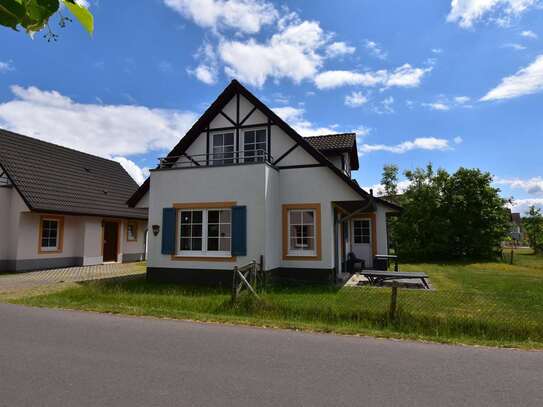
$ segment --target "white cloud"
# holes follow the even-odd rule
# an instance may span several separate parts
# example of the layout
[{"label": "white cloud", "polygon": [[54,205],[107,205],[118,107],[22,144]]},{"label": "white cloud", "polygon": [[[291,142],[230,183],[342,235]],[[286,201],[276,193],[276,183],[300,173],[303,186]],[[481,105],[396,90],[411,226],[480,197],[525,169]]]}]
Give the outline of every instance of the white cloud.
[{"label": "white cloud", "polygon": [[405,64],[392,71],[383,70],[364,72],[362,73],[354,71],[342,70],[334,70],[322,72],[315,77],[315,84],[320,89],[329,89],[344,86],[353,86],[358,85],[368,87],[376,86],[393,87],[418,87],[424,75],[432,70],[432,68],[414,68],[409,64]]},{"label": "white cloud", "polygon": [[462,105],[469,102],[471,99],[470,97],[466,96],[458,96],[454,98],[454,100],[455,102]]},{"label": "white cloud", "polygon": [[217,83],[218,79],[218,64],[216,52],[212,44],[206,41],[198,50],[194,56],[194,57],[199,63],[197,67],[193,69],[187,69],[187,71],[190,75],[194,75],[200,81],[208,85],[213,85]]},{"label": "white cloud", "polygon": [[530,207],[533,206],[543,209],[543,198],[529,198],[525,199],[514,199],[512,205],[510,205],[512,211],[520,213],[524,215],[528,212]]},{"label": "white cloud", "polygon": [[354,91],[350,94],[345,96],[345,100],[344,102],[346,106],[351,107],[358,107],[363,105],[368,102],[368,100],[366,96],[361,92],[358,92]]},{"label": "white cloud", "polygon": [[333,42],[333,43],[327,46],[326,49],[326,55],[329,57],[335,57],[349,54],[353,54],[356,50],[356,48],[352,46],[347,45],[345,42]]},{"label": "white cloud", "polygon": [[205,64],[200,64],[193,70],[195,71],[190,71],[197,79],[206,84],[210,85],[214,85],[217,81],[217,72],[213,67],[204,65]]},{"label": "white cloud", "polygon": [[526,38],[537,39],[538,37],[538,36],[535,32],[528,30],[526,30],[521,32],[521,36]]},{"label": "white cloud", "polygon": [[437,54],[441,54],[443,51],[443,49],[439,48],[434,48],[430,51],[432,51],[432,53]]},{"label": "white cloud", "polygon": [[463,28],[470,28],[476,23],[484,19],[495,22],[500,25],[508,25],[511,19],[520,15],[529,9],[540,4],[540,0],[451,0],[451,9],[446,21],[458,23]]},{"label": "white cloud", "polygon": [[217,31],[224,29],[230,29],[244,33],[250,34],[254,34],[259,32],[263,26],[268,25],[277,20],[278,16],[278,12],[272,4],[262,0],[163,0],[166,5],[187,18],[191,19],[199,26]]},{"label": "white cloud", "polygon": [[380,102],[380,105],[374,106],[373,110],[375,113],[382,114],[394,113],[394,110],[393,105],[395,101],[393,97],[389,96]]},{"label": "white cloud", "polygon": [[372,130],[371,128],[363,125],[362,125],[357,128],[353,129],[353,132],[356,133],[357,137],[364,137],[368,135],[369,135]]},{"label": "white cloud", "polygon": [[0,126],[33,137],[107,158],[118,156],[123,157],[155,151],[165,151],[175,145],[197,118],[194,113],[174,110],[152,109],[144,106],[124,105],[86,104],[77,102],[55,91],[45,91],[35,87],[12,86],[11,90],[15,96],[12,100],[0,104]]},{"label": "white cloud", "polygon": [[519,70],[518,72],[511,76],[503,78],[500,84],[489,92],[479,100],[483,101],[489,101],[507,99],[535,93],[539,92],[543,90],[543,55],[539,55],[535,60],[535,61],[528,66]]},{"label": "white cloud", "polygon": [[539,176],[528,179],[512,178],[513,179],[501,178],[496,178],[494,182],[499,185],[506,185],[514,189],[519,189],[523,190],[528,193],[534,195],[539,195],[543,196],[543,178]]},{"label": "white cloud", "polygon": [[12,61],[4,61],[6,62],[0,61],[0,74],[3,73],[9,72],[10,71],[14,71],[15,69],[12,63]]},{"label": "white cloud", "polygon": [[431,103],[423,103],[422,105],[432,110],[442,111],[446,111],[450,110],[450,106],[445,103],[441,102],[435,102]]},{"label": "white cloud", "polygon": [[225,72],[230,76],[234,77],[258,87],[262,86],[270,76],[275,79],[288,78],[297,83],[305,79],[313,78],[322,64],[323,57],[318,51],[327,42],[327,36],[321,28],[318,22],[310,21],[303,21],[288,25],[281,31],[273,35],[269,41],[262,43],[252,39],[245,42],[223,40],[219,46],[219,55],[226,65]]},{"label": "white cloud", "polygon": [[[380,184],[375,184],[371,186],[366,186],[362,188],[366,190],[366,191],[373,190],[375,196],[384,196],[385,194],[385,189],[384,185]],[[408,189],[411,184],[409,180],[402,180],[397,183],[397,189],[399,194],[403,193]]]},{"label": "white cloud", "polygon": [[527,49],[525,48],[527,47],[523,45],[518,43],[504,43],[502,47],[506,48],[510,48],[518,51]]},{"label": "white cloud", "polygon": [[141,168],[135,163],[127,158],[118,156],[113,158],[113,160],[119,162],[129,175],[135,180],[138,185],[141,185],[149,175],[149,168]]},{"label": "white cloud", "polygon": [[316,126],[311,122],[304,118],[305,111],[303,108],[299,108],[288,106],[283,107],[276,107],[272,109],[274,112],[292,127],[301,135],[305,137],[337,133],[337,126]]},{"label": "white cloud", "polygon": [[449,141],[450,140],[432,137],[425,138],[417,138],[411,141],[406,141],[396,145],[372,144],[362,144],[359,148],[359,155],[380,151],[391,152],[391,153],[402,154],[414,150],[438,150],[442,151],[451,149]]},{"label": "white cloud", "polygon": [[383,51],[376,42],[366,39],[365,42],[365,47],[369,52],[370,54],[379,59],[384,60],[387,58],[387,52]]},{"label": "white cloud", "polygon": [[455,144],[461,144],[463,142],[463,138],[459,136],[455,136],[453,140]]}]

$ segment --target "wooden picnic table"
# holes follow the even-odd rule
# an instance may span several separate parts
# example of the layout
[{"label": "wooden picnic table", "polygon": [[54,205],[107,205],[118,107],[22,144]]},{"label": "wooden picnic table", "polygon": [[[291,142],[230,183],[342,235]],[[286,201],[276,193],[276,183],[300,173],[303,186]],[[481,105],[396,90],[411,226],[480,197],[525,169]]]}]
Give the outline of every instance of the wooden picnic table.
[{"label": "wooden picnic table", "polygon": [[361,270],[359,273],[367,278],[371,285],[382,285],[386,281],[402,279],[420,279],[426,289],[430,288],[426,280],[429,276],[423,272],[412,272],[388,271],[366,270]]}]

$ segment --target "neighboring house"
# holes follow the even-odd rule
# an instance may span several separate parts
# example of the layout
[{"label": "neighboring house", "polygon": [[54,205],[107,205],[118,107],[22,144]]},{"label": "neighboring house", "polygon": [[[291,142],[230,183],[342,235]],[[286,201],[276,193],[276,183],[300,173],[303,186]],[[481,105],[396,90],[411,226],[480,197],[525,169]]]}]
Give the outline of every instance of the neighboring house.
[{"label": "neighboring house", "polygon": [[149,229],[148,275],[151,279],[195,282],[212,281],[231,282],[233,267],[245,265],[252,260],[260,261],[262,257],[265,271],[282,276],[316,279],[337,278],[344,270],[347,253],[353,252],[371,267],[373,255],[387,253],[386,217],[388,212],[397,212],[400,207],[365,192],[351,176],[351,172],[359,168],[355,133],[304,138],[238,82],[234,80],[179,142],[128,202],[130,206],[149,209]]},{"label": "neighboring house", "polygon": [[139,187],[119,163],[0,129],[0,271],[22,271],[83,265],[93,265],[105,262],[138,261],[144,259],[147,210],[129,208],[125,202]]},{"label": "neighboring house", "polygon": [[525,240],[525,232],[522,223],[521,213],[511,213],[511,221],[510,236],[514,245],[518,246],[523,244]]}]

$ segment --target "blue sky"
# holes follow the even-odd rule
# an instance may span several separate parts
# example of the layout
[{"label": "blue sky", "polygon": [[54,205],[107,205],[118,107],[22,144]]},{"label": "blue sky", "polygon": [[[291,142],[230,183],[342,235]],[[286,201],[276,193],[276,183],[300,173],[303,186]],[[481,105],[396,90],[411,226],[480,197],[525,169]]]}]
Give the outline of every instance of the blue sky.
[{"label": "blue sky", "polygon": [[330,1],[204,0],[89,1],[95,20],[95,34],[92,40],[76,22],[61,30],[54,21],[50,26],[60,36],[58,42],[48,43],[39,33],[35,38],[3,28],[0,32],[0,126],[15,131],[120,161],[138,181],[177,141],[234,76],[304,135],[357,130],[361,168],[356,175],[361,186],[377,186],[384,163],[396,163],[402,171],[430,163],[454,172],[459,166],[478,167],[493,174],[504,195],[516,197],[516,210],[525,210],[528,204],[543,206],[543,0],[443,0],[381,1],[341,0],[330,7]]}]

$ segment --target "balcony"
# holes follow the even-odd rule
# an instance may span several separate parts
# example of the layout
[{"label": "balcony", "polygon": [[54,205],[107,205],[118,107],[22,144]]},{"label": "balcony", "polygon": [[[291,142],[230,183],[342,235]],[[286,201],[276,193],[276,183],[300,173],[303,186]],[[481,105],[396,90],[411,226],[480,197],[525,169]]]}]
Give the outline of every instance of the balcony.
[{"label": "balcony", "polygon": [[185,154],[178,156],[163,157],[159,159],[159,169],[176,169],[202,167],[209,167],[253,164],[258,163],[266,163],[271,165],[273,162],[273,157],[264,150],[240,150],[236,151],[230,151],[206,154],[199,154],[193,155]]}]

